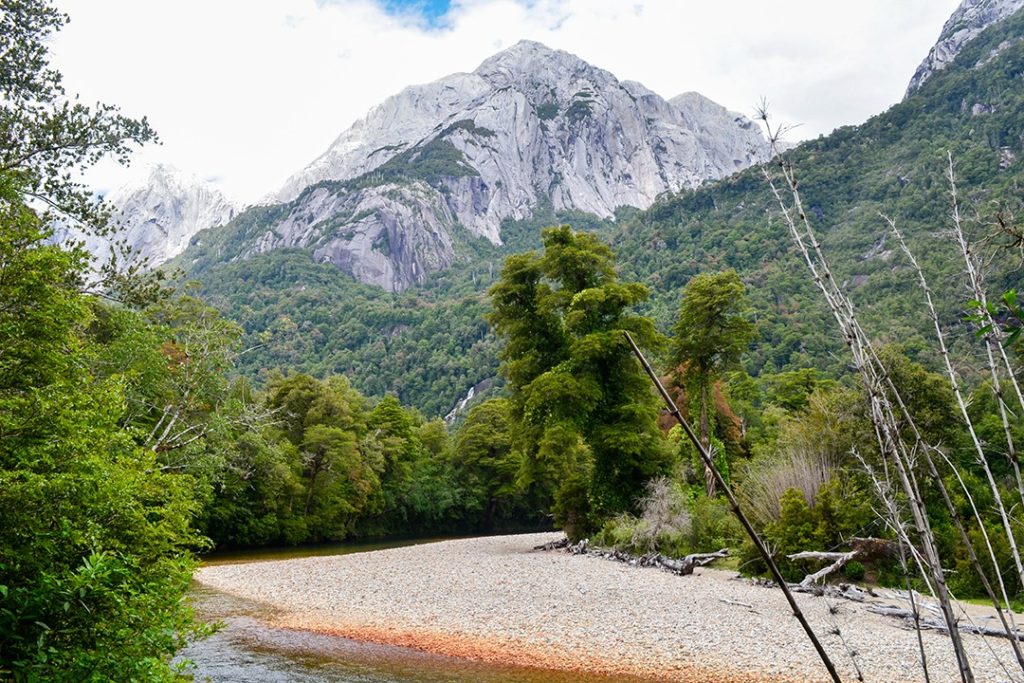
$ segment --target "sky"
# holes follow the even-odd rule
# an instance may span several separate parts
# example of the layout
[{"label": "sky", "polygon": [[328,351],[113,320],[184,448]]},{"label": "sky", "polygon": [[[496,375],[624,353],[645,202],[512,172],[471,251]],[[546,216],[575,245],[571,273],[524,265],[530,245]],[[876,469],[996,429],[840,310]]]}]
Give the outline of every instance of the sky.
[{"label": "sky", "polygon": [[85,178],[100,194],[141,175],[149,163],[168,163],[210,181],[234,200],[246,203],[258,201],[323,152],[340,133],[377,104],[404,87],[475,69],[485,58],[525,38],[570,52],[624,80],[635,80],[667,98],[693,90],[749,117],[763,97],[777,122],[798,126],[788,135],[791,141],[816,137],[843,125],[857,124],[895,104],[960,0],[757,0],[174,0],[55,0],[72,21],[50,42],[54,65],[63,73],[66,90],[88,102],[116,103],[127,116],[146,116],[162,141],[139,152],[128,170],[103,162]]}]

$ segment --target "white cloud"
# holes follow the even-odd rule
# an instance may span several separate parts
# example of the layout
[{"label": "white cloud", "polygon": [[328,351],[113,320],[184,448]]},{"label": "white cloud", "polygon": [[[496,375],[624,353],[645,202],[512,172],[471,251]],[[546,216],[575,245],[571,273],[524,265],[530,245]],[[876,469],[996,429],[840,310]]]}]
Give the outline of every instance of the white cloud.
[{"label": "white cloud", "polygon": [[[322,151],[343,130],[375,104],[409,84],[427,82],[456,71],[470,71],[489,55],[526,37],[575,54],[623,79],[636,80],[667,97],[693,89],[747,115],[764,95],[778,119],[803,125],[795,133],[810,138],[840,125],[858,123],[898,101],[912,73],[938,35],[958,0],[866,0],[856,3],[791,0],[779,2],[655,0],[457,0],[436,29],[414,15],[391,16],[371,0],[180,0],[67,0],[59,4],[73,19],[54,41],[54,63],[65,75],[66,89],[87,99],[119,104],[128,115],[147,115],[164,143],[140,153],[138,161],[164,161],[210,179],[235,198],[250,202],[273,190]],[[106,164],[89,176],[99,190],[109,189],[131,173]]]}]

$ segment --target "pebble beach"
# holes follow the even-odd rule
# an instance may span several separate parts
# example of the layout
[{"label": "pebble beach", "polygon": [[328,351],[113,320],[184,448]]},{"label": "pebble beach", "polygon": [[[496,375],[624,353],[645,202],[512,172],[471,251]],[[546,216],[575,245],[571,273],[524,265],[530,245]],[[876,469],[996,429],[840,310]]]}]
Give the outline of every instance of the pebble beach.
[{"label": "pebble beach", "polygon": [[[739,683],[828,681],[828,676],[778,590],[759,586],[728,571],[700,567],[692,576],[681,577],[662,571],[557,551],[536,551],[534,547],[561,537],[550,533],[454,540],[357,554],[200,567],[194,579],[209,588],[266,605],[273,625],[497,663],[638,677],[646,680],[686,683]],[[864,603],[798,594],[798,602],[845,680],[856,681],[858,667],[867,682],[923,681],[916,635],[898,620],[870,613]],[[964,634],[977,681],[1011,681],[1015,665],[1007,640]],[[959,680],[947,637],[928,630],[923,635],[932,682]],[[990,615],[973,606],[968,611],[982,624]]]}]

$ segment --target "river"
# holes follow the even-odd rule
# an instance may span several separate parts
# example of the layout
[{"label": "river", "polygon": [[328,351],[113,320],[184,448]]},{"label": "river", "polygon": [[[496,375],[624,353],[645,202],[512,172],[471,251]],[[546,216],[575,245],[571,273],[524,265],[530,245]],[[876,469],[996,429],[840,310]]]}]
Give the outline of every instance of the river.
[{"label": "river", "polygon": [[[265,605],[249,602],[195,584],[189,593],[198,614],[207,621],[219,621],[224,626],[212,636],[190,645],[179,653],[179,661],[191,661],[189,669],[197,681],[216,683],[611,683],[635,679],[547,671],[523,667],[500,666],[429,654],[405,648],[362,643],[338,637],[272,627],[264,621],[273,614]],[[412,544],[407,541],[398,543],[324,546],[283,550],[220,554],[207,559],[207,563],[244,562],[361,552]]]}]

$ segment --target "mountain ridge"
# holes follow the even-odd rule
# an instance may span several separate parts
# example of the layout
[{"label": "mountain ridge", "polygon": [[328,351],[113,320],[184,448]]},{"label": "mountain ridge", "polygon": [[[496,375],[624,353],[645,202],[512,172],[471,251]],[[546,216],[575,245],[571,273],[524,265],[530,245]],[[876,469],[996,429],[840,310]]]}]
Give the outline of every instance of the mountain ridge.
[{"label": "mountain ridge", "polygon": [[[198,238],[187,260],[246,259],[278,249],[304,249],[318,261],[331,263],[359,281],[396,292],[425,281],[430,273],[450,267],[457,257],[453,236],[461,230],[500,246],[503,223],[527,220],[548,205],[555,212],[580,211],[611,220],[620,206],[647,207],[660,195],[726,175],[765,157],[768,147],[762,134],[749,120],[699,96],[681,96],[674,105],[636,82],[620,82],[610,73],[572,55],[529,41],[523,41],[485,60],[474,72],[449,75],[431,83],[409,87],[377,106],[336,139],[328,150],[286,184],[276,197],[291,200],[262,214],[273,218],[260,225],[226,226],[227,238],[209,233]],[[212,239],[217,250],[202,250]]]},{"label": "mountain ridge", "polygon": [[[488,329],[486,292],[507,253],[535,248],[540,227],[561,223],[600,234],[617,251],[622,279],[645,283],[653,292],[645,311],[667,332],[675,314],[683,285],[697,272],[733,267],[742,275],[756,316],[761,342],[748,356],[747,369],[754,374],[812,367],[832,375],[842,372],[842,347],[814,288],[792,251],[760,171],[753,168],[694,190],[664,196],[646,210],[621,210],[613,223],[582,213],[548,212],[503,226],[503,248],[460,232],[454,239],[467,256],[398,294],[359,284],[334,267],[314,261],[308,252],[289,250],[259,254],[246,261],[206,261],[196,272],[211,303],[243,322],[253,344],[269,331],[274,342],[246,355],[241,370],[258,379],[262,368],[287,366],[319,375],[343,374],[368,395],[392,394],[430,415],[447,415],[473,386],[496,374],[499,342]],[[1024,180],[1024,129],[1020,118],[1024,97],[1016,86],[1024,71],[1024,43],[1014,42],[991,58],[994,49],[1013,36],[1024,35],[1024,14],[990,27],[964,48],[953,65],[937,73],[908,99],[856,126],[848,126],[786,152],[795,162],[806,203],[841,284],[853,292],[867,329],[889,330],[878,342],[900,342],[911,357],[926,363],[930,325],[911,277],[885,237],[886,227],[877,212],[893,215],[930,276],[952,344],[971,345],[974,338],[963,321],[957,261],[943,235],[949,196],[942,175],[947,150],[954,152],[964,203],[1012,195]],[[1009,286],[1004,272],[990,280],[994,292]],[[286,213],[286,208],[263,207],[260,211]],[[489,392],[477,392],[473,401],[482,400]]]},{"label": "mountain ridge", "polygon": [[907,97],[934,74],[952,63],[962,49],[988,27],[1014,14],[1024,6],[1024,0],[964,0],[944,24],[938,39],[917,69],[909,82],[906,93]]},{"label": "mountain ridge", "polygon": [[105,260],[114,241],[123,241],[130,249],[129,258],[134,261],[145,261],[149,267],[159,266],[174,258],[186,249],[193,236],[199,232],[228,222],[239,212],[241,206],[228,198],[210,183],[168,163],[149,164],[146,175],[116,188],[102,199],[112,208],[111,221],[117,231],[110,237],[88,233],[71,226],[57,227],[55,239],[60,242],[71,240],[81,241],[86,249],[100,261]]}]

